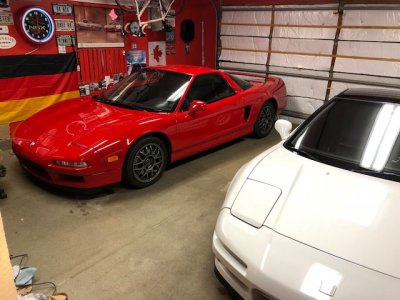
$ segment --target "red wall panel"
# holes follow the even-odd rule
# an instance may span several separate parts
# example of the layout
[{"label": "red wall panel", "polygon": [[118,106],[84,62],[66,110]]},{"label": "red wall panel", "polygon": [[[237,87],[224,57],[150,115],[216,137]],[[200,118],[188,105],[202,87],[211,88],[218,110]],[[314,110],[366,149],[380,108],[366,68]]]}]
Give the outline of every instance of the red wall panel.
[{"label": "red wall panel", "polygon": [[111,77],[115,74],[120,73],[125,74],[127,70],[124,53],[122,48],[88,48],[84,49],[79,49],[80,64],[81,72],[80,82],[84,84],[92,82],[98,82],[104,79],[105,76],[111,76]]},{"label": "red wall panel", "polygon": [[[176,25],[176,54],[170,54],[166,56],[166,62],[168,65],[175,64],[202,65],[201,33],[201,22],[204,21],[205,27],[204,37],[205,45],[205,65],[211,67],[215,67],[217,24],[217,13],[212,0],[187,0],[183,11],[177,16],[175,21]],[[132,43],[136,44],[138,50],[145,50],[147,54],[147,61],[149,63],[148,42],[153,41],[165,41],[165,32],[153,32],[150,30],[146,30],[146,36],[141,38],[134,37],[128,34],[126,35],[125,42],[125,48],[127,51],[132,49],[131,47]],[[180,38],[180,23],[186,19],[191,19],[195,24],[195,36],[193,41],[190,45],[190,52],[188,55],[185,51],[185,44]],[[131,21],[135,17],[131,14],[124,14],[125,24]],[[143,18],[147,18],[147,14],[144,14]]]},{"label": "red wall panel", "polygon": [[[215,66],[217,23],[217,14],[213,4],[215,0],[187,0],[185,7],[181,14],[176,17],[176,53],[167,55],[166,64],[179,64],[202,65],[201,22],[204,22],[205,30],[204,35],[205,65],[211,67]],[[105,75],[113,76],[115,73],[127,73],[126,59],[124,52],[132,49],[132,42],[139,49],[145,50],[147,54],[147,62],[149,62],[148,43],[152,41],[165,41],[165,32],[153,32],[147,29],[147,35],[142,38],[131,37],[128,33],[125,37],[125,48],[106,48],[78,49],[74,47],[66,47],[67,53],[76,52],[80,67],[80,76],[70,76],[73,93],[78,92],[78,82],[86,83],[103,80]],[[9,35],[15,38],[17,42],[12,49],[0,49],[0,56],[48,55],[59,53],[55,37],[43,45],[33,45],[24,40],[20,34],[18,26],[21,10],[27,6],[39,6],[46,10],[52,15],[52,3],[57,1],[46,0],[36,1],[15,1],[11,0],[10,3],[15,25],[8,25]],[[194,40],[190,45],[190,53],[185,53],[185,44],[180,38],[180,23],[186,19],[191,19],[195,24],[195,35]],[[110,7],[114,6],[65,0],[60,2],[75,5]],[[11,99],[2,99],[4,105],[8,100],[7,107],[12,113],[15,102],[15,110],[18,110],[18,101]],[[21,95],[21,99],[30,99],[35,96],[28,88],[25,94]],[[125,14],[124,25],[134,19],[133,15]],[[74,32],[56,32],[56,35],[75,35]],[[56,19],[74,19],[70,16],[57,16]],[[44,95],[52,95],[54,88],[47,91],[43,91]],[[34,77],[28,75],[24,80],[28,80],[32,77],[32,85],[35,85]],[[35,108],[32,107],[32,114]]]}]

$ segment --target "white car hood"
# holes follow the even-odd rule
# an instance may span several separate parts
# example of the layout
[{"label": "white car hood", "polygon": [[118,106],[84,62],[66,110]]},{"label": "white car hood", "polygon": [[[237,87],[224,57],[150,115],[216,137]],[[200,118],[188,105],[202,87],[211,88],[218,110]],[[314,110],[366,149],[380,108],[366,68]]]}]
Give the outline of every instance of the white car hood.
[{"label": "white car hood", "polygon": [[281,147],[271,153],[261,160],[251,173],[248,178],[269,184],[281,189],[282,193],[266,219],[264,225],[283,235],[320,250],[371,269],[396,277],[400,279],[400,261],[398,257],[400,249],[400,183],[381,179],[348,171],[323,164],[304,158]]}]

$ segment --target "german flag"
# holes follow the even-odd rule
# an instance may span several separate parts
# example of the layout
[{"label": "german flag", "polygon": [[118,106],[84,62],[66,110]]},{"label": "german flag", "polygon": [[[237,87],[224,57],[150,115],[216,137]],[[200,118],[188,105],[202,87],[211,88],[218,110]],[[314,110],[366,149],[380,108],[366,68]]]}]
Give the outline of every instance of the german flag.
[{"label": "german flag", "polygon": [[75,53],[70,53],[66,54],[40,55],[30,55],[4,56],[0,57],[0,124],[4,124],[24,120],[38,111],[43,109],[57,102],[79,97],[78,76]]}]

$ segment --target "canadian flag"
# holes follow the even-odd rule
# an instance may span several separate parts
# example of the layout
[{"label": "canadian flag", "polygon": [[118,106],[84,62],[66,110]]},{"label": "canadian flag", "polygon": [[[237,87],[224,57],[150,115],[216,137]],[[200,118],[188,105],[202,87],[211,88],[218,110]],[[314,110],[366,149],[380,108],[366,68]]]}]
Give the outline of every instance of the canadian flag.
[{"label": "canadian flag", "polygon": [[155,41],[157,42],[152,41],[154,42],[149,42],[149,48],[148,46],[149,52],[149,64],[150,66],[157,65],[165,65],[166,63],[166,45],[165,41]]}]

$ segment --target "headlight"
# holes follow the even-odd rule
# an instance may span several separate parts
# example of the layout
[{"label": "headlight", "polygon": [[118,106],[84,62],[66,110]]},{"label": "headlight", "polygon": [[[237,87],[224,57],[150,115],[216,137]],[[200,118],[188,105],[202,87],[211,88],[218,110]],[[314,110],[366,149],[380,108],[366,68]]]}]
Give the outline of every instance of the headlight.
[{"label": "headlight", "polygon": [[88,167],[88,164],[85,162],[75,162],[59,160],[57,160],[54,162],[58,165],[66,167],[81,168]]},{"label": "headlight", "polygon": [[280,145],[279,144],[263,152],[241,167],[234,177],[228,189],[222,208],[231,208],[234,202],[236,197],[240,191],[243,185],[248,177],[252,172],[259,162],[272,152],[276,150]]},{"label": "headlight", "polygon": [[282,192],[280,189],[271,185],[257,181],[247,179],[241,188],[241,189],[237,195],[231,209],[231,214],[245,222],[259,229],[265,221],[270,212],[279,198]]}]

